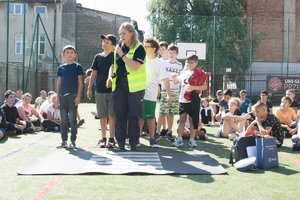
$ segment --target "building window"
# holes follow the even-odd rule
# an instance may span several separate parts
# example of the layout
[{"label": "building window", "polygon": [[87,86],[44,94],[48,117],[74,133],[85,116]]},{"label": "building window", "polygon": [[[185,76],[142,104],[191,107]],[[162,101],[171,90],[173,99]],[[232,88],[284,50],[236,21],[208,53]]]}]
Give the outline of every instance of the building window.
[{"label": "building window", "polygon": [[[46,51],[46,38],[45,34],[40,34],[38,38],[38,54],[40,55],[44,55]],[[36,34],[34,37],[34,51],[36,48]]]},{"label": "building window", "polygon": [[23,35],[21,34],[16,34],[15,37],[15,54],[23,54]]},{"label": "building window", "polygon": [[20,15],[24,13],[24,8],[23,4],[14,3],[10,3],[9,6],[9,13],[13,15]]},{"label": "building window", "polygon": [[47,7],[45,6],[35,6],[34,8],[35,14],[46,14],[47,12]]},{"label": "building window", "polygon": [[44,53],[45,55],[46,40],[46,38],[44,34],[43,35],[39,35],[39,46],[38,44],[39,48],[39,54],[43,55]]}]

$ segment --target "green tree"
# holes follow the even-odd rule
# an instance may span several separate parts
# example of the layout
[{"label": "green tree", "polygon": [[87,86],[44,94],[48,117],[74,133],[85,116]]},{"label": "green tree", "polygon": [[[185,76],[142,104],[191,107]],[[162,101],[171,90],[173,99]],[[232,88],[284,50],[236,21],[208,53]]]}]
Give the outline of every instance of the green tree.
[{"label": "green tree", "polygon": [[232,0],[230,1],[220,0],[151,0],[148,5],[149,14],[148,19],[152,25],[154,37],[160,40],[164,40],[168,42],[205,42],[207,45],[207,51],[206,60],[201,63],[207,71],[212,71],[214,74],[214,89],[222,88],[223,79],[220,75],[225,73],[225,68],[231,68],[232,72],[228,75],[230,80],[236,82],[240,90],[244,87],[244,80],[246,72],[250,66],[251,52],[253,48],[257,43],[257,37],[250,37],[251,31],[250,20],[245,17],[245,0]]}]

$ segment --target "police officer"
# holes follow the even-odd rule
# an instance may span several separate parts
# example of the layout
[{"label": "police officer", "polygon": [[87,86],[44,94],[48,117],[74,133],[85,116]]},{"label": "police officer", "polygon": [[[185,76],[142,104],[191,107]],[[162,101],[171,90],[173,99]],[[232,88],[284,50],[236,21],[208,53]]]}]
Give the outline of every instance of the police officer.
[{"label": "police officer", "polygon": [[138,40],[138,34],[131,23],[125,22],[119,27],[119,34],[121,42],[115,49],[113,72],[107,83],[109,86],[112,82],[112,89],[113,93],[116,122],[116,127],[115,134],[119,149],[124,152],[125,148],[125,140],[128,133],[130,148],[132,151],[136,150],[140,132],[138,123],[140,111],[146,85],[146,70],[145,72],[146,53],[144,48]]}]

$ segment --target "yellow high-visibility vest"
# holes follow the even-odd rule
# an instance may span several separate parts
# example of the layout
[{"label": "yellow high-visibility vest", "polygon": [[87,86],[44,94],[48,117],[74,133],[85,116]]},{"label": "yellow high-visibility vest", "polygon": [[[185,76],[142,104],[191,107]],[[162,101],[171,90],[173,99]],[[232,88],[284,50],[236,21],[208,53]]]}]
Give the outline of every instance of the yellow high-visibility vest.
[{"label": "yellow high-visibility vest", "polygon": [[[131,69],[125,62],[125,66],[128,73],[127,75],[129,90],[130,93],[139,91],[144,90],[145,90],[146,86],[146,67],[145,69],[146,61],[146,56],[145,58],[138,70],[135,70]],[[113,74],[116,76],[113,78],[112,85],[112,91],[114,91],[116,86],[117,74],[116,74],[118,66],[116,62],[117,58],[116,55],[117,55],[115,50],[114,55],[114,61]],[[126,55],[128,58],[132,60],[134,56],[134,54],[136,50],[141,44],[137,42],[137,44],[131,49],[129,51]]]}]

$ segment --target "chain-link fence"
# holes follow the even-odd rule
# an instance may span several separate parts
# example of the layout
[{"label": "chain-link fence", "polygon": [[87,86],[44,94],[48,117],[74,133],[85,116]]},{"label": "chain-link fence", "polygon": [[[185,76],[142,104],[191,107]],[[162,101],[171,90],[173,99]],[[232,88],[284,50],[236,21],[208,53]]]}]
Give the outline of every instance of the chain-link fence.
[{"label": "chain-link fence", "polygon": [[[55,83],[57,68],[63,61],[61,55],[62,47],[68,44],[75,45],[78,52],[78,62],[82,64],[84,69],[88,69],[92,62],[94,55],[101,51],[100,42],[100,34],[112,33],[116,35],[120,24],[126,21],[130,21],[129,17],[117,15],[85,8],[77,5],[75,0],[37,1],[26,1],[17,0],[13,1],[0,1],[1,35],[0,40],[0,100],[3,101],[3,94],[6,89],[16,90],[20,89],[32,93],[35,98],[41,89],[50,90],[55,90]],[[300,36],[300,22],[296,21],[280,19],[235,18],[215,16],[175,16],[166,20],[160,19],[152,24],[153,34],[157,39],[177,43],[181,42],[188,43],[206,43],[206,60],[201,60],[200,64],[206,71],[211,72],[212,94],[219,89],[232,88],[236,94],[240,89],[247,89],[250,96],[255,96],[262,90],[267,88],[267,76],[296,77],[300,75]],[[286,88],[291,86],[300,91],[300,85],[290,85]]]},{"label": "chain-link fence", "polygon": [[76,0],[54,1],[31,1],[10,1],[0,1],[0,19],[1,23],[0,52],[0,100],[2,103],[4,90],[10,89],[15,91],[21,89],[25,92],[30,92],[34,97],[38,96],[40,90],[44,89],[45,91],[55,90],[56,86],[56,75],[58,66],[64,61],[61,55],[63,46],[70,44],[76,47],[78,54],[77,61],[82,64],[85,70],[89,68],[95,55],[101,51],[100,35],[111,33],[117,35],[117,31],[120,25],[126,21],[130,21],[129,17],[122,16],[84,8],[76,4]]},{"label": "chain-link fence", "polygon": [[[299,47],[300,22],[275,18],[266,18],[262,19],[246,17],[239,18],[215,16],[175,16],[166,19],[156,18],[157,21],[153,22],[153,31],[155,36],[160,40],[176,43],[204,43],[206,46],[206,58],[199,63],[207,71],[212,73],[212,93],[219,89],[225,89],[230,88],[236,93],[242,89],[246,89],[249,96],[257,96],[261,90],[271,90],[267,86],[267,76],[280,76],[287,77],[300,75],[300,60]],[[298,87],[297,92],[300,93],[300,84]],[[274,94],[277,91],[269,91]]]}]

